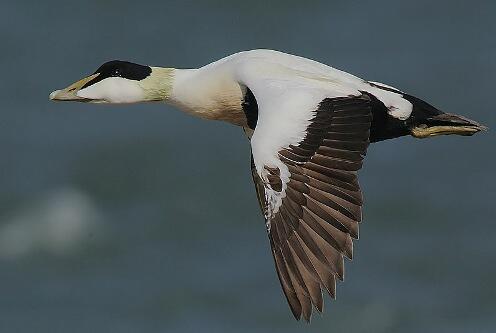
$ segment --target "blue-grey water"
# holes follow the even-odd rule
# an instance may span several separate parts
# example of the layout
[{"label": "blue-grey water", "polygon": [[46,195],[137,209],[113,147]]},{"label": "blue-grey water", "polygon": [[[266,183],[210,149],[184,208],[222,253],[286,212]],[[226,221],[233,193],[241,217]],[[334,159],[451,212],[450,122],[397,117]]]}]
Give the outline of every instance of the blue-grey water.
[{"label": "blue-grey water", "polygon": [[[0,7],[0,332],[451,332],[496,332],[496,219],[495,137],[496,1],[282,1],[260,2],[231,0],[187,1],[1,1]],[[346,262],[346,282],[339,284],[337,301],[326,300],[324,315],[315,315],[311,325],[294,322],[277,281],[263,222],[257,204],[249,170],[249,145],[241,130],[227,124],[197,120],[165,105],[103,106],[48,102],[48,93],[94,71],[104,60],[119,59],[161,66],[196,67],[237,51],[255,48],[272,48],[313,58],[368,79],[385,82],[427,100],[446,111],[465,115],[489,126],[492,130],[473,137],[444,137],[428,140],[405,138],[371,145],[360,177],[366,201],[360,241],[356,243],[354,262]]]}]

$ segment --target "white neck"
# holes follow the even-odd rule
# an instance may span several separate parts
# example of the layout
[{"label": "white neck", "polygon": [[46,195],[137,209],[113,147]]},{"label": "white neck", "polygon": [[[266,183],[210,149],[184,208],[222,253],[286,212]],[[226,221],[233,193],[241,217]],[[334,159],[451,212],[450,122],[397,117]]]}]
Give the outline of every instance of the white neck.
[{"label": "white neck", "polygon": [[224,120],[243,127],[246,123],[246,118],[243,113],[241,105],[244,93],[243,89],[232,77],[229,73],[211,68],[202,68],[198,69],[175,69],[172,74],[173,77],[172,90],[166,101],[186,112],[205,119]]}]

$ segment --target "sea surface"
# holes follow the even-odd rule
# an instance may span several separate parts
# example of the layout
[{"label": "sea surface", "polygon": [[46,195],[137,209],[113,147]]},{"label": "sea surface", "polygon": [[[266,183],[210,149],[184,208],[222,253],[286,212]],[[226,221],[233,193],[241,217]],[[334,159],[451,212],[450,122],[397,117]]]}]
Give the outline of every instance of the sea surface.
[{"label": "sea surface", "polygon": [[[496,1],[276,1],[266,2],[214,0],[204,1],[126,1],[122,0],[50,1],[1,1],[0,12],[0,333],[67,332],[347,332],[496,332],[496,140],[495,80],[496,76]],[[352,263],[347,261],[345,282],[338,284],[337,301],[326,298],[324,315],[315,314],[310,325],[293,320],[279,285],[251,178],[249,145],[241,130],[227,124],[195,119],[163,104],[112,106],[48,102],[48,93],[91,73],[105,61],[119,59],[146,64],[184,68],[200,66],[237,51],[256,48],[270,48],[309,57],[366,78],[390,84],[426,100],[448,112],[467,116],[489,126],[489,131],[473,137],[444,137],[422,140],[407,137],[371,145],[360,177],[365,197],[364,218]]]}]

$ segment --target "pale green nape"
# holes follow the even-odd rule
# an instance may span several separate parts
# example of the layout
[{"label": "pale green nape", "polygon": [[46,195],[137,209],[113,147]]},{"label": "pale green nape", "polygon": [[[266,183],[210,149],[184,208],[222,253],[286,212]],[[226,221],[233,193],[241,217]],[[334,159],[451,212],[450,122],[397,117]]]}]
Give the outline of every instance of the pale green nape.
[{"label": "pale green nape", "polygon": [[152,71],[150,75],[146,78],[138,82],[142,90],[143,88],[145,101],[164,101],[170,98],[172,91],[173,87],[174,73],[175,69],[173,68],[151,67]]}]

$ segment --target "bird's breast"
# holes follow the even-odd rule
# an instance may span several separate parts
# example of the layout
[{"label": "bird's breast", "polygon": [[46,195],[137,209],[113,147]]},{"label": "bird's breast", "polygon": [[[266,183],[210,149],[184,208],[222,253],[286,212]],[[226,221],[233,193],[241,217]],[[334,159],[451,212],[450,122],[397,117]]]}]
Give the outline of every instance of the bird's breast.
[{"label": "bird's breast", "polygon": [[171,101],[184,111],[198,117],[206,119],[226,121],[235,125],[242,126],[247,126],[247,119],[242,106],[246,89],[242,87],[236,82],[229,78],[224,76],[202,76],[198,75],[193,79],[189,80],[187,83],[175,88],[173,97]]}]

